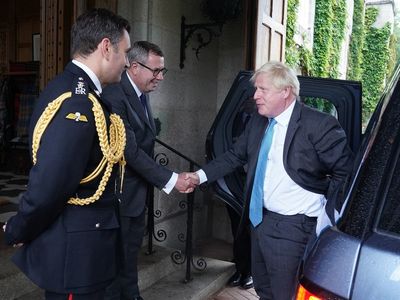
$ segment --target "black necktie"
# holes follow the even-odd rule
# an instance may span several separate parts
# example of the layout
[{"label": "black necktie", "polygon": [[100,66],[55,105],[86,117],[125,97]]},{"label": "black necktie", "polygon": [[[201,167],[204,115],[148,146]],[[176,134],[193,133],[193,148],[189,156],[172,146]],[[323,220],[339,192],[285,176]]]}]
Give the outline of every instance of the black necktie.
[{"label": "black necktie", "polygon": [[139,98],[140,98],[140,101],[144,109],[146,115],[147,117],[147,110],[146,97],[144,93],[143,92]]},{"label": "black necktie", "polygon": [[148,113],[147,106],[146,97],[144,93],[143,92],[139,98],[140,98],[140,101],[144,109],[145,114],[148,119]]}]

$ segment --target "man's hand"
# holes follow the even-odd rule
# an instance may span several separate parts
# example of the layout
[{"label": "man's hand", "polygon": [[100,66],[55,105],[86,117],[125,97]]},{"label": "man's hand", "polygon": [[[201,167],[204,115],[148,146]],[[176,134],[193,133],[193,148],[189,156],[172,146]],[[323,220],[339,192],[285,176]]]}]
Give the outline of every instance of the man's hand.
[{"label": "man's hand", "polygon": [[189,178],[189,179],[193,185],[198,186],[200,183],[200,179],[197,173],[193,172],[194,173],[187,173]]},{"label": "man's hand", "polygon": [[[15,248],[18,248],[24,245],[22,244],[24,243],[20,243],[16,244],[13,244],[14,249]],[[6,230],[6,228],[7,222],[2,226],[4,233]]]},{"label": "man's hand", "polygon": [[179,192],[184,193],[189,193],[193,192],[193,191],[196,186],[197,185],[193,184],[190,178],[191,178],[189,175],[190,173],[183,172],[178,175],[178,179],[176,183],[175,187]]}]

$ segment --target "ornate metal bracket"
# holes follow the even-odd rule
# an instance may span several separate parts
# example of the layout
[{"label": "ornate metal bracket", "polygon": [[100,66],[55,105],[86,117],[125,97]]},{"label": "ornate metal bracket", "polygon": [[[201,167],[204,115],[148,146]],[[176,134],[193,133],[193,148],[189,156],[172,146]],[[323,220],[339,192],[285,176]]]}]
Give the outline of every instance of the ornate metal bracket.
[{"label": "ornate metal bracket", "polygon": [[[200,50],[210,44],[213,38],[220,36],[222,29],[223,23],[210,23],[188,24],[185,23],[185,18],[186,17],[182,16],[181,21],[181,33],[180,56],[180,68],[183,69],[186,56],[185,54],[185,50],[189,41],[196,32],[198,33],[196,35],[198,44],[197,48],[192,48],[195,52],[198,60],[199,56]],[[215,32],[212,27],[218,27],[219,31]],[[203,33],[207,35],[204,38]]]}]

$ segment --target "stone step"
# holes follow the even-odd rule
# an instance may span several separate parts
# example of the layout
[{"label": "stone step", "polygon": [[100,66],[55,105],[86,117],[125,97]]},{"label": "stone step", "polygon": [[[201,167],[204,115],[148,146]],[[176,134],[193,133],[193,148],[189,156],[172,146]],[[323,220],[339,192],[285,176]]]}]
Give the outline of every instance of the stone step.
[{"label": "stone step", "polygon": [[44,291],[38,288],[37,287],[34,291],[23,295],[15,299],[16,300],[45,300]]},{"label": "stone step", "polygon": [[233,263],[209,258],[204,258],[207,264],[206,270],[202,271],[192,270],[192,280],[186,283],[185,282],[185,263],[179,269],[158,281],[148,288],[141,292],[141,296],[145,299],[154,300],[164,300],[168,299],[181,300],[203,300],[208,299],[217,292],[225,285],[229,278],[234,273],[235,268]]},{"label": "stone step", "polygon": [[[205,299],[218,291],[223,286],[234,271],[234,266],[232,263],[209,258],[204,258],[207,264],[206,270],[200,272],[192,268],[192,276],[193,280],[187,283],[183,283],[185,276],[185,268],[186,264],[178,265],[174,264],[171,259],[171,255],[175,250],[157,246],[154,246],[154,251],[151,256],[145,254],[147,248],[142,248],[138,261],[139,279],[139,286],[144,298],[149,300],[166,299]],[[34,285],[28,278],[19,271],[15,265],[11,262],[10,258],[15,251],[13,247],[0,248],[0,300],[44,300],[44,294],[42,290]]]},{"label": "stone step", "polygon": [[142,248],[139,254],[138,261],[139,282],[138,283],[140,290],[144,290],[149,287],[162,278],[175,271],[179,269],[179,266],[173,263],[171,257],[171,255],[175,249],[171,249],[158,246],[153,246],[153,253],[150,255],[146,254],[147,248],[145,247]]}]

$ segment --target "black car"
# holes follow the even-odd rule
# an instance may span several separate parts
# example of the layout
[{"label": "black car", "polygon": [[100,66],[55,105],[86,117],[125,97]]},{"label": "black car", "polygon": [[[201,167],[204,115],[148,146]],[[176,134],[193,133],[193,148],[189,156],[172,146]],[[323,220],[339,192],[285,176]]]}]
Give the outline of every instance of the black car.
[{"label": "black car", "polygon": [[355,165],[355,170],[352,183],[339,219],[334,227],[330,227],[321,234],[301,265],[300,284],[297,299],[351,299],[355,300],[382,299],[389,300],[400,299],[400,159],[400,69],[397,69],[391,81],[388,85],[368,125]]},{"label": "black car", "polygon": [[[309,249],[301,264],[299,274],[299,286],[296,300],[341,299],[363,300],[400,299],[400,139],[400,69],[396,70],[369,122],[363,137],[361,135],[361,87],[359,83],[346,81],[299,77],[301,89],[301,98],[336,116],[348,135],[351,148],[357,153],[351,183],[341,212],[335,225],[324,230]],[[247,98],[251,96],[254,90],[249,80],[251,72],[241,72],[236,79],[209,133],[207,141],[207,154],[210,159],[225,151],[234,142],[238,120],[244,120],[240,116]],[[240,170],[216,183],[216,190],[220,197],[241,213],[243,206],[243,187],[240,183],[246,170]]]}]

